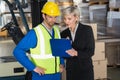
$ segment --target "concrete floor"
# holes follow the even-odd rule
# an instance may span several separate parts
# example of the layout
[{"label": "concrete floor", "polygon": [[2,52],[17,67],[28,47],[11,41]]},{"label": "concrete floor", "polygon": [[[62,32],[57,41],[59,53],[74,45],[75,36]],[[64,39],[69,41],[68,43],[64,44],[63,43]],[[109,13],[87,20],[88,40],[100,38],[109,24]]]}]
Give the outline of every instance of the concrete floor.
[{"label": "concrete floor", "polygon": [[107,73],[108,79],[113,80],[120,80],[120,67],[108,67],[107,69]]}]

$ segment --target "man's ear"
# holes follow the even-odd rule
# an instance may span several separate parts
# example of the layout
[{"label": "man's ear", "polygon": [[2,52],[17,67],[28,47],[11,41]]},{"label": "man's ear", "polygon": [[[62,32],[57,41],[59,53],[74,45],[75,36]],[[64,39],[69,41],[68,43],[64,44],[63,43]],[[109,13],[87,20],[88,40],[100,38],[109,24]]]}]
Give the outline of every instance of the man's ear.
[{"label": "man's ear", "polygon": [[42,14],[43,19],[45,19],[45,14]]}]

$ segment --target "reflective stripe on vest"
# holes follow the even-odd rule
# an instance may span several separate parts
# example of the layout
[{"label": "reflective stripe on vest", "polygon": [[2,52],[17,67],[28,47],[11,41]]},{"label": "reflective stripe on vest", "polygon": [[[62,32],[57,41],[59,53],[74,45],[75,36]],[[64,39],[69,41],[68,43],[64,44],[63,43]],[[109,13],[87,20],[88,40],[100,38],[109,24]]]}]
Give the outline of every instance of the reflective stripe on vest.
[{"label": "reflective stripe on vest", "polygon": [[38,31],[38,33],[40,36],[41,41],[40,42],[40,47],[41,51],[40,49],[40,54],[31,54],[31,57],[33,58],[37,58],[40,59],[38,58],[44,59],[49,58],[53,58],[52,54],[51,53],[48,55],[45,54],[45,42],[43,34],[40,28],[41,27],[36,27]]},{"label": "reflective stripe on vest", "polygon": [[[31,57],[36,58],[43,58],[41,59],[49,58],[53,58],[52,53],[49,53],[47,56],[45,53],[45,42],[44,37],[42,31],[39,26],[37,27],[36,27],[38,31],[38,33],[40,36],[40,41],[41,39],[40,44],[40,50],[41,48],[40,53],[42,54],[32,54],[31,52]],[[60,38],[59,30],[54,27],[54,31],[55,29],[58,35],[58,38]]]}]

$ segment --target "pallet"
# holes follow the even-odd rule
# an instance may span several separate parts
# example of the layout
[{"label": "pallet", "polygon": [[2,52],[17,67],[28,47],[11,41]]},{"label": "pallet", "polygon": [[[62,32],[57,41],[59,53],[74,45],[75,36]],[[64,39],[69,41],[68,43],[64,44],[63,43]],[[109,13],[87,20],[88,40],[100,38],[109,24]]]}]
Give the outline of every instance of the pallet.
[{"label": "pallet", "polygon": [[94,79],[97,80],[112,80],[109,78],[102,78],[100,79]]},{"label": "pallet", "polygon": [[66,6],[64,5],[68,6],[67,5],[71,6],[75,3],[71,2],[55,2],[59,5],[57,6]]},{"label": "pallet", "polygon": [[120,12],[120,8],[109,8],[110,11],[116,11]]},{"label": "pallet", "polygon": [[120,64],[116,64],[112,65],[107,65],[107,67],[109,67],[120,68]]},{"label": "pallet", "polygon": [[89,5],[94,5],[99,4],[100,5],[105,4],[109,4],[109,2],[107,1],[91,1],[90,0]]}]

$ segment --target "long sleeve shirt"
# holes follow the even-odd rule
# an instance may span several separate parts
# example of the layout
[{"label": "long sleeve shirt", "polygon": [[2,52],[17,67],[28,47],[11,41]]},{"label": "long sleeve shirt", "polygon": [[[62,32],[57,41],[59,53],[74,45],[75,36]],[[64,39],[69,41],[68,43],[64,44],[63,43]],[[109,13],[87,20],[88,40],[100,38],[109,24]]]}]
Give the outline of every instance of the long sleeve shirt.
[{"label": "long sleeve shirt", "polygon": [[[31,62],[29,58],[26,54],[27,51],[31,48],[37,47],[36,46],[37,42],[37,38],[34,30],[30,30],[25,36],[18,44],[14,50],[13,53],[15,57],[28,71],[33,71],[31,70],[35,69],[36,66]],[[64,59],[62,58],[60,58],[60,64],[63,64],[64,66]]]}]

